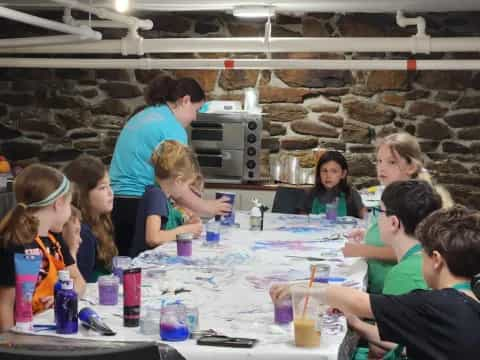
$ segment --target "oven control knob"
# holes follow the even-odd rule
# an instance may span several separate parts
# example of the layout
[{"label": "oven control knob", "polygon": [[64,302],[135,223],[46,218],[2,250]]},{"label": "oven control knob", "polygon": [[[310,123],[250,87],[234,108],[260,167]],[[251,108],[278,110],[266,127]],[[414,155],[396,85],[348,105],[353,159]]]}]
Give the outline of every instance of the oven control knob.
[{"label": "oven control knob", "polygon": [[257,129],[257,125],[258,126],[256,122],[252,121],[251,121],[249,122],[248,123],[248,128],[253,131]]},{"label": "oven control knob", "polygon": [[251,160],[247,161],[246,165],[248,169],[254,169],[256,165],[256,162],[254,160]]},{"label": "oven control knob", "polygon": [[258,138],[254,135],[256,134],[249,134],[247,137],[247,141],[250,143],[255,143],[257,139]]},{"label": "oven control knob", "polygon": [[250,156],[255,156],[256,154],[256,149],[253,147],[249,147],[247,150],[247,154]]}]

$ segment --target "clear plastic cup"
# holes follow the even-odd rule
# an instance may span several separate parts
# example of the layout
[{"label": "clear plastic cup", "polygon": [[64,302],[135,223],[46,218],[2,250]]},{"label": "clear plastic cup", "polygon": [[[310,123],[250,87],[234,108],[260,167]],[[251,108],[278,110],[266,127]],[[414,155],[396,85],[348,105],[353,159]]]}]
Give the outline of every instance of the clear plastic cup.
[{"label": "clear plastic cup", "polygon": [[112,270],[113,274],[117,276],[121,282],[119,283],[123,283],[123,270],[124,270],[130,267],[132,259],[130,257],[126,256],[115,256],[112,261]]},{"label": "clear plastic cup", "polygon": [[316,263],[318,264],[314,264],[310,265],[310,271],[312,271],[314,266],[315,267],[315,271],[314,282],[317,283],[323,283],[327,284],[329,281],[330,271],[330,267],[328,264],[322,263]]},{"label": "clear plastic cup", "polygon": [[[298,347],[316,347],[320,345],[321,335],[321,330],[323,322],[323,316],[327,308],[328,307],[317,300],[312,294],[312,289],[308,288],[308,284],[299,284],[292,287],[292,300],[294,320],[294,331],[295,345]],[[319,285],[314,286],[318,287]]]},{"label": "clear plastic cup", "polygon": [[209,245],[215,245],[219,243],[220,241],[220,224],[217,222],[211,221],[206,224],[206,244]]}]

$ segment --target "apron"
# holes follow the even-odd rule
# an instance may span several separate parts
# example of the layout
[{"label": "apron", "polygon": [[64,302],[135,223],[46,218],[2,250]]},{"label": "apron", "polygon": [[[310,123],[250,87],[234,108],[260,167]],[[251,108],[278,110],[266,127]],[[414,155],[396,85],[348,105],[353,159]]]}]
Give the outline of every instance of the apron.
[{"label": "apron", "polygon": [[60,250],[60,245],[53,235],[47,234],[50,240],[58,250],[58,259],[49,252],[39,236],[35,237],[35,241],[41,250],[45,259],[48,261],[48,272],[45,278],[42,279],[36,286],[32,302],[33,314],[46,310],[44,305],[40,300],[42,297],[53,296],[54,286],[58,279],[58,270],[61,270],[65,268],[63,257]]},{"label": "apron", "polygon": [[176,228],[184,224],[183,214],[168,201],[167,205],[168,213],[168,219],[166,224],[164,230],[171,230]]},{"label": "apron", "polygon": [[[347,207],[345,195],[342,191],[339,195],[337,209],[337,216],[341,217],[346,216],[347,216]],[[319,201],[317,197],[315,197],[312,204],[311,214],[317,215],[320,214],[324,214],[326,211],[326,204]]]}]

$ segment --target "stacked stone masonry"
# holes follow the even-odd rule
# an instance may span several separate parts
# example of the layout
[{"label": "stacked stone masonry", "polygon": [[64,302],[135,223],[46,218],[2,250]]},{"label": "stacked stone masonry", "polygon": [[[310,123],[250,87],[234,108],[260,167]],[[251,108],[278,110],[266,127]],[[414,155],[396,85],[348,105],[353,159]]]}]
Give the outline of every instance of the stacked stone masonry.
[{"label": "stacked stone masonry", "polygon": [[[388,71],[248,70],[183,70],[173,71],[151,70],[22,69],[0,68],[0,152],[16,163],[23,165],[40,160],[58,167],[82,153],[100,156],[107,164],[111,158],[117,137],[132,111],[143,103],[143,91],[152,77],[163,73],[181,77],[190,75],[199,81],[211,99],[243,100],[243,88],[256,86],[265,116],[263,147],[271,152],[303,150],[321,147],[346,151],[354,183],[359,187],[375,183],[374,137],[393,131],[404,130],[418,136],[426,156],[426,166],[438,180],[448,188],[459,202],[480,208],[480,72],[460,71],[428,71],[418,72]],[[411,36],[415,30],[396,27],[393,15],[386,14],[310,14],[300,17],[280,15],[275,18],[272,31],[275,36]],[[140,17],[152,18],[155,25],[153,30],[140,32],[145,37],[197,37],[262,36],[263,25],[262,21],[242,21],[221,13],[208,15],[191,13],[184,14],[138,13]],[[480,13],[453,13],[449,14],[425,14],[428,33],[433,36],[480,36]],[[277,58],[315,58],[332,59],[355,58],[367,59],[386,58],[390,59],[407,58],[410,54],[377,53],[361,54],[289,54],[273,54]],[[1,19],[3,37],[31,36],[52,33]],[[265,56],[260,54],[155,54],[151,57],[207,57],[211,58]],[[443,54],[417,55],[425,59],[480,58],[480,54]],[[104,32],[105,38],[114,39],[124,35],[124,29],[110,29]],[[61,13],[49,11],[46,16],[59,20]]]}]

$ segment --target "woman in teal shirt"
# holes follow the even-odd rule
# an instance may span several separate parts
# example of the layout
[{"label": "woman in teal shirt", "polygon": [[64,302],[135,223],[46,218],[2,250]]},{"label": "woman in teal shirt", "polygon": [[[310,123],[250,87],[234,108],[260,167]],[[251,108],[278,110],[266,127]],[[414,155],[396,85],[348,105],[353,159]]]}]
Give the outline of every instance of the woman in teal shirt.
[{"label": "woman in teal shirt", "polygon": [[[135,225],[138,203],[145,190],[146,186],[154,184],[154,172],[150,161],[153,151],[159,143],[165,140],[175,140],[184,144],[188,144],[188,137],[185,128],[196,119],[197,113],[205,101],[205,94],[198,82],[190,78],[173,79],[167,76],[158,76],[150,83],[145,93],[145,97],[147,105],[137,110],[127,122],[121,132],[117,140],[110,167],[110,173],[111,183],[114,194],[114,206],[112,217],[115,228],[115,239],[120,255],[127,255],[135,232]],[[230,210],[230,206],[225,199],[215,200],[203,200],[191,192],[186,194],[180,199],[175,199],[201,215],[210,216]]]}]

